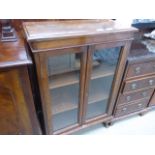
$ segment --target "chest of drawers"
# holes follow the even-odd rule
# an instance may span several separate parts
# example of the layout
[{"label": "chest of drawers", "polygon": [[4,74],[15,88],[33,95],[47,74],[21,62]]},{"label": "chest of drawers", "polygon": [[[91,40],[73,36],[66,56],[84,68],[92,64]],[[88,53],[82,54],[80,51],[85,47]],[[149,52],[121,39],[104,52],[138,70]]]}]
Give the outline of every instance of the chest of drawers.
[{"label": "chest of drawers", "polygon": [[155,61],[155,54],[147,49],[141,48],[143,49],[136,49],[132,50],[128,58],[126,66],[126,70],[124,74],[120,88],[119,94],[116,102],[116,106],[114,112],[115,120],[121,119],[135,114],[142,114],[146,112],[149,108],[151,105],[155,105],[154,102],[154,97],[152,97],[155,89],[155,65],[154,67]]}]

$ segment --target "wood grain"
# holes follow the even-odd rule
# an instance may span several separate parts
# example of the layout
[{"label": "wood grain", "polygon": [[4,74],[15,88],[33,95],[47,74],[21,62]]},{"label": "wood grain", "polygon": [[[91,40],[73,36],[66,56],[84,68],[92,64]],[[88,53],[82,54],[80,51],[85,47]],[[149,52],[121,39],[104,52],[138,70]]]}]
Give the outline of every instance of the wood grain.
[{"label": "wood grain", "polygon": [[[28,22],[24,23],[24,30],[27,41],[29,44],[31,51],[35,58],[36,65],[41,97],[46,130],[46,134],[59,134],[68,133],[69,131],[79,129],[86,125],[92,124],[112,119],[112,114],[114,107],[115,101],[117,97],[120,83],[122,78],[125,67],[125,65],[130,48],[131,42],[137,29],[129,27],[124,27],[110,20],[73,20],[75,21],[37,22]],[[71,72],[63,73],[59,76],[57,75],[51,76],[49,79],[47,66],[49,57],[60,56],[63,54],[71,54],[74,53],[80,53],[82,57],[81,61],[80,74],[75,72]],[[109,66],[105,65],[99,67],[99,65],[93,66],[93,60],[92,62],[93,53],[96,49],[118,47],[118,45],[122,47],[121,53],[119,58],[115,73],[113,66]],[[61,112],[67,109],[72,109],[74,108],[79,108],[78,119],[78,123],[73,124],[57,131],[53,131],[53,127],[52,117],[54,117],[52,112]],[[100,92],[93,93],[91,98],[88,97],[92,94],[88,94],[90,80],[94,80],[103,77],[107,77],[111,75],[114,75],[114,80],[111,92],[108,96],[103,90],[99,90]],[[58,107],[54,110],[54,105],[52,100],[57,95],[53,96],[48,92],[57,89],[61,89],[64,87],[71,87],[76,84],[80,84],[79,92],[79,96],[76,100],[72,101],[72,95],[64,95],[68,93],[64,92],[63,94],[67,100],[62,100],[62,98],[58,97],[61,101],[54,101]],[[86,120],[86,112],[88,103],[94,103],[97,101],[106,99],[109,98],[108,103],[108,108],[107,112],[102,115]],[[61,102],[63,105],[59,106]],[[78,77],[78,76],[80,76],[80,81]],[[77,103],[77,105],[71,103]]]}]

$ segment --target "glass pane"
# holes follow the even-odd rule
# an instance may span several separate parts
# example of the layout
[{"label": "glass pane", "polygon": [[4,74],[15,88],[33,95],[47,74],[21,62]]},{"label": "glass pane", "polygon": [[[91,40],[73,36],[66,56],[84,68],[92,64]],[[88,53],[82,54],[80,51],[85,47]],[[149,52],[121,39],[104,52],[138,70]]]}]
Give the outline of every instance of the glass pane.
[{"label": "glass pane", "polygon": [[89,86],[88,104],[87,106],[86,119],[88,119],[102,115],[106,113],[107,113],[108,103],[110,95],[111,89],[115,71],[116,69],[117,63],[119,59],[119,55],[121,50],[121,47],[116,47],[114,48],[110,48],[97,50],[93,52],[93,56],[92,61],[93,61],[92,66],[91,78]]},{"label": "glass pane", "polygon": [[52,115],[53,130],[55,131],[69,126],[78,123],[78,117],[79,99],[79,95],[80,85],[79,87],[80,79],[80,75],[81,57],[82,55],[78,53],[77,54],[73,53],[71,54],[66,54],[57,56],[49,57],[48,60],[48,67],[49,85],[49,89],[51,97],[51,105],[52,111],[53,117]]}]

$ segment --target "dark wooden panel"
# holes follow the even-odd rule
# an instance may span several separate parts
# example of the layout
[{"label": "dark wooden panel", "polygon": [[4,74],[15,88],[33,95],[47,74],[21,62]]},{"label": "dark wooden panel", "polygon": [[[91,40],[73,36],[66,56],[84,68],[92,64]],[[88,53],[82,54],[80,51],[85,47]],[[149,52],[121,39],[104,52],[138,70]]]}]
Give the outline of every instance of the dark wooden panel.
[{"label": "dark wooden panel", "polygon": [[32,95],[32,93],[30,89],[30,84],[28,80],[28,76],[26,73],[26,67],[22,67],[19,69],[11,69],[1,72],[0,73],[0,101],[1,99],[0,106],[0,134],[39,134],[41,133],[37,118],[36,117],[36,113],[34,107]]},{"label": "dark wooden panel", "polygon": [[20,132],[19,128],[19,124],[18,117],[16,111],[16,102],[12,93],[12,91],[4,87],[0,86],[0,101],[1,99],[0,104],[0,134],[19,134]]}]

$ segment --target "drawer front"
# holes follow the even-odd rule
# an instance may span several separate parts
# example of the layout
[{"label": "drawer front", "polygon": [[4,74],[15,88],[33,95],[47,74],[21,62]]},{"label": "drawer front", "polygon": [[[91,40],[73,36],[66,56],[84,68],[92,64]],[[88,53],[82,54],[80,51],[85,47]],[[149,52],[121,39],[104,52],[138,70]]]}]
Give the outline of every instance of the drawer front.
[{"label": "drawer front", "polygon": [[150,77],[148,78],[147,78],[139,80],[134,80],[125,82],[124,89],[123,88],[123,93],[130,93],[134,91],[140,90],[141,89],[145,89],[150,87],[154,87],[155,85],[155,77]]},{"label": "drawer front", "polygon": [[125,106],[117,107],[115,114],[115,117],[123,116],[124,115],[134,112],[144,109],[147,105],[149,101],[148,97],[147,99],[144,99],[138,102],[136,102],[132,104]]},{"label": "drawer front", "polygon": [[152,61],[152,62],[141,63],[137,64],[129,65],[128,73],[127,74],[127,78],[129,78],[143,75],[148,74],[155,73],[155,62]]},{"label": "drawer front", "polygon": [[150,98],[152,94],[154,89],[152,88],[153,89],[149,89],[137,92],[132,93],[125,95],[121,94],[119,98],[118,103],[119,105],[124,104],[128,104],[126,103],[132,102],[136,100],[142,99],[147,97]]}]

